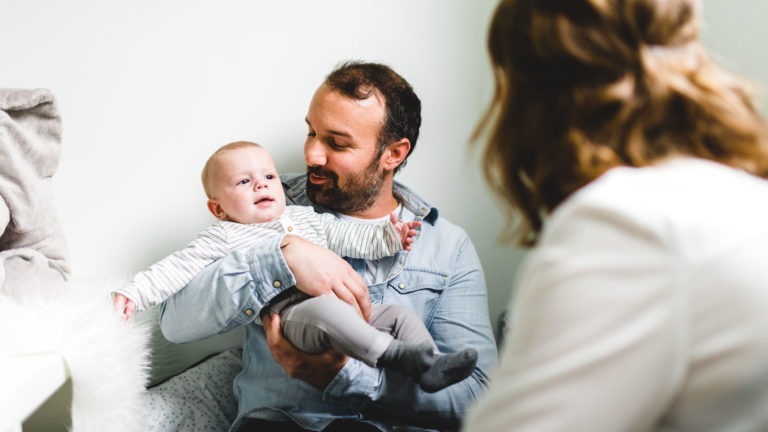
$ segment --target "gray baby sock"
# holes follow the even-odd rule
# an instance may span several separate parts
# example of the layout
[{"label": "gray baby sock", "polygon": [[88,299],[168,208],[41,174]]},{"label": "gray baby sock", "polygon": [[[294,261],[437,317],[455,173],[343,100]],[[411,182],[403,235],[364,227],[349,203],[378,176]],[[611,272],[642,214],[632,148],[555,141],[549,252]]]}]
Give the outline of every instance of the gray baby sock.
[{"label": "gray baby sock", "polygon": [[431,394],[442,389],[465,379],[472,373],[476,365],[478,355],[477,351],[471,347],[454,354],[438,354],[435,358],[434,364],[418,379],[420,387]]},{"label": "gray baby sock", "polygon": [[477,352],[473,349],[467,349],[455,354],[444,355],[435,353],[431,341],[425,341],[417,345],[412,345],[393,340],[384,353],[378,360],[378,366],[395,370],[414,379],[424,391],[433,393],[462,380],[469,376],[474,369],[477,359]]}]

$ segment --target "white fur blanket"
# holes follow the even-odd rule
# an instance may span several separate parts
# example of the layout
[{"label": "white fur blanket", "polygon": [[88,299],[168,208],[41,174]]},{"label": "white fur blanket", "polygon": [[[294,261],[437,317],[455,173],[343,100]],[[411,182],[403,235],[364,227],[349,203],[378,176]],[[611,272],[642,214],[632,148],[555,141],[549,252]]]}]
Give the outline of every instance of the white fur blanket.
[{"label": "white fur blanket", "polygon": [[116,281],[70,281],[66,288],[53,295],[50,290],[43,290],[44,296],[30,289],[21,299],[0,295],[0,356],[12,356],[26,353],[59,352],[63,355],[72,381],[71,432],[101,432],[108,431],[123,432],[144,431],[142,405],[148,374],[149,350],[149,332],[145,324],[127,324],[113,312],[109,293],[120,284]]}]

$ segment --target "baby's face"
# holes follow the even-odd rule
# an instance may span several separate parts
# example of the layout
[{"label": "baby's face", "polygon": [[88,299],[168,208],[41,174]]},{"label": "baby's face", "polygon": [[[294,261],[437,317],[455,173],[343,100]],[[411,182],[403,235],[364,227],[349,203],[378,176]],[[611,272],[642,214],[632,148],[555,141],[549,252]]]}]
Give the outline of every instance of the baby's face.
[{"label": "baby's face", "polygon": [[221,212],[212,211],[218,219],[247,224],[268,222],[276,220],[284,213],[286,205],[286,198],[275,166],[271,156],[266,150],[256,147],[245,147],[226,151],[218,155],[213,166],[212,179],[212,187],[214,206]]}]

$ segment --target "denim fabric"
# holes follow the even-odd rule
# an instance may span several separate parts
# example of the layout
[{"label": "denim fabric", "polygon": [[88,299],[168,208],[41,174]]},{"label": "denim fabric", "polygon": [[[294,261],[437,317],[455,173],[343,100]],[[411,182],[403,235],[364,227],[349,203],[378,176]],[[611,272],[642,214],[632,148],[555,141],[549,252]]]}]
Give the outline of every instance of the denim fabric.
[{"label": "denim fabric", "polygon": [[[278,422],[259,419],[246,419],[236,432],[306,432],[307,430],[291,422]],[[375,432],[380,429],[366,423],[348,420],[336,420],[322,431],[324,432]]]},{"label": "denim fabric", "polygon": [[[322,390],[302,381],[290,378],[274,360],[267,346],[263,329],[256,318],[260,309],[277,294],[296,282],[280,254],[280,237],[247,249],[236,251],[209,266],[184,289],[163,304],[160,321],[163,334],[171,341],[181,343],[202,339],[241,325],[245,326],[243,370],[235,380],[235,393],[239,402],[238,417],[232,430],[247,416],[276,421],[291,419],[309,430],[321,430],[336,419],[366,420],[385,430],[442,430],[458,428],[467,408],[486,387],[490,373],[497,363],[497,352],[489,317],[484,273],[472,242],[464,231],[438,215],[438,211],[402,185],[395,184],[395,194],[403,205],[401,220],[422,220],[421,232],[411,250],[380,260],[375,282],[369,288],[372,302],[401,304],[410,307],[421,316],[441,352],[452,353],[471,346],[480,353],[476,369],[466,380],[433,394],[423,392],[416,384],[399,374],[367,366],[363,362],[351,359],[328,386]],[[305,176],[282,176],[287,197],[291,204],[312,205],[304,192]],[[364,272],[363,260],[349,260],[354,268]]]}]

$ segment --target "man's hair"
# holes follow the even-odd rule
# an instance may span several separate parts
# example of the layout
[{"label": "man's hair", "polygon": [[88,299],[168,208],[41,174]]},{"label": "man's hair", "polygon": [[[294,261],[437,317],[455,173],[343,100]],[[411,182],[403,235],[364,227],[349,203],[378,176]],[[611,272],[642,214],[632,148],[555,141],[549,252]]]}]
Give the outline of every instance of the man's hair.
[{"label": "man's hair", "polygon": [[379,96],[383,97],[386,110],[385,118],[377,141],[377,156],[381,155],[389,144],[406,137],[410,142],[410,151],[400,166],[396,167],[395,172],[406,165],[407,158],[415,148],[421,123],[421,102],[408,82],[388,66],[382,64],[357,61],[350,61],[338,65],[326,78],[324,83],[333,89],[348,97],[360,100],[365,100],[372,96]]},{"label": "man's hair", "polygon": [[211,184],[212,180],[212,167],[215,160],[219,155],[227,151],[249,147],[263,148],[262,146],[256,143],[247,141],[236,141],[224,145],[218,148],[207,160],[202,170],[201,177],[202,184],[207,198],[212,199],[214,198]]},{"label": "man's hair", "polygon": [[645,167],[673,155],[686,155],[712,160],[768,178],[768,128],[752,103],[750,88],[741,80],[722,71],[708,57],[698,40],[698,0],[570,0],[566,1],[502,0],[494,13],[489,32],[488,45],[496,81],[495,96],[474,137],[478,138],[487,128],[490,132],[483,163],[489,183],[506,201],[512,214],[523,216],[517,233],[522,244],[533,244],[538,238],[544,217],[571,194],[615,166]]}]

